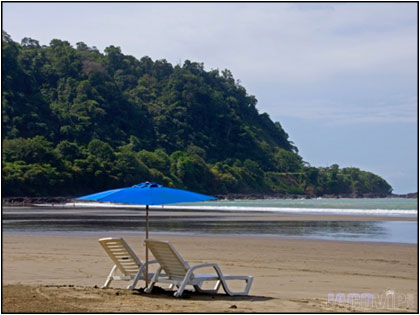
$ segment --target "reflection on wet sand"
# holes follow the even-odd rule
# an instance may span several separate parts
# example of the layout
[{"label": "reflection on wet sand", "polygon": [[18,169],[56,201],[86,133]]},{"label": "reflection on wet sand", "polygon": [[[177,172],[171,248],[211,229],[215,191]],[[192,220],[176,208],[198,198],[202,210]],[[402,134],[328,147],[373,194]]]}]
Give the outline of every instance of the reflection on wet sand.
[{"label": "reflection on wet sand", "polygon": [[[161,211],[159,215],[155,215],[150,222],[150,228],[153,233],[168,233],[206,235],[219,234],[227,234],[253,236],[266,236],[300,238],[334,240],[372,241],[387,242],[416,243],[417,221],[372,221],[313,220],[309,217],[305,220],[277,220],[276,215],[272,215],[270,220],[269,215],[255,215],[251,218],[249,213],[243,214],[203,212],[198,215],[186,212],[174,213]],[[145,219],[141,211],[110,209],[72,209],[31,208],[4,208],[2,218],[3,232],[10,233],[69,233],[108,232],[140,232],[144,230]]]}]

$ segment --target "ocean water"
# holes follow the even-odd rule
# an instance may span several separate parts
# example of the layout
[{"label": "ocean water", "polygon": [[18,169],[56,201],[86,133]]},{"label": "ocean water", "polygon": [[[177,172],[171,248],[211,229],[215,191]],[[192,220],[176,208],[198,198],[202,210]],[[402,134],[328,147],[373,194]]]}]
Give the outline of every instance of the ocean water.
[{"label": "ocean water", "polygon": [[[319,199],[290,199],[268,200],[240,200],[226,201],[222,200],[209,202],[201,202],[198,207],[202,208],[215,209],[229,211],[261,211],[282,213],[334,215],[381,216],[406,217],[417,217],[418,213],[418,199],[404,198],[375,198],[353,199],[348,198],[330,199],[317,198]],[[184,204],[189,207],[197,208],[197,205],[189,204]]]},{"label": "ocean water", "polygon": [[[330,215],[375,216],[406,217],[416,218],[418,215],[418,199],[398,198],[380,198],[352,199],[348,198],[332,199],[320,199],[299,199],[259,200],[222,200],[207,202],[178,204],[164,206],[165,209],[184,210],[208,210],[230,212],[246,211],[251,212],[266,212],[292,214]],[[86,203],[80,202],[75,205],[91,207],[116,207],[116,204],[92,203]],[[132,205],[117,205],[121,208],[137,208],[140,206]],[[151,209],[161,209],[161,206],[152,206]],[[66,204],[71,207],[74,204]]]},{"label": "ocean water", "polygon": [[[150,230],[152,235],[172,234],[191,235],[231,235],[240,236],[330,240],[369,242],[383,242],[417,244],[418,226],[417,221],[407,221],[402,218],[417,217],[417,199],[318,199],[316,200],[260,200],[222,201],[161,207],[151,207]],[[80,203],[75,205],[34,207],[4,207],[2,213],[2,227],[4,233],[68,234],[100,234],[105,236],[131,233],[135,234],[144,233],[145,222],[144,211],[141,206],[127,206],[95,203],[87,205]],[[320,215],[324,214],[348,216],[369,216],[370,221],[364,220],[351,221],[336,219],[332,221],[312,220],[297,221],[265,220],[258,216],[263,213],[284,213]],[[383,221],[374,217],[392,216],[393,221]],[[251,220],[246,216],[253,213],[256,217]],[[198,210],[201,215],[196,215],[194,211]]]}]

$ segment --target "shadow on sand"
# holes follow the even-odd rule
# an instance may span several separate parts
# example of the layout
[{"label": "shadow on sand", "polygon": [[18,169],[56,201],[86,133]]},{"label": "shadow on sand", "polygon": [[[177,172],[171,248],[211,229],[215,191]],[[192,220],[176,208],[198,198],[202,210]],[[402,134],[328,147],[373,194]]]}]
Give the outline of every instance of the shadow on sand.
[{"label": "shadow on sand", "polygon": [[[222,293],[214,294],[210,294],[195,292],[185,289],[181,299],[187,299],[209,301],[215,300],[222,301],[265,301],[272,300],[272,297],[260,296],[251,295],[243,296],[230,296],[226,294]],[[176,299],[173,295],[175,291],[170,290],[155,286],[150,294],[144,292],[144,288],[134,290],[133,293],[135,295],[139,295],[153,299],[157,298]],[[220,291],[223,292],[223,290]]]}]

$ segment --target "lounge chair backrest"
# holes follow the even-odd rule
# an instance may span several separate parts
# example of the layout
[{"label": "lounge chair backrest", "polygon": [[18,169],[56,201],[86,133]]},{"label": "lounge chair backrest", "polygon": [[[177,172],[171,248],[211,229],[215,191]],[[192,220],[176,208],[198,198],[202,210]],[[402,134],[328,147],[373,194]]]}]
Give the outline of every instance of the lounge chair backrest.
[{"label": "lounge chair backrest", "polygon": [[136,255],[127,244],[124,239],[120,238],[103,238],[98,241],[104,249],[120,271],[124,274],[127,275],[137,274],[142,263]]},{"label": "lounge chair backrest", "polygon": [[166,241],[152,240],[145,240],[148,247],[156,259],[170,279],[179,279],[181,280],[185,277],[186,273],[190,267],[187,262],[184,261],[180,255],[176,250],[170,243]]}]

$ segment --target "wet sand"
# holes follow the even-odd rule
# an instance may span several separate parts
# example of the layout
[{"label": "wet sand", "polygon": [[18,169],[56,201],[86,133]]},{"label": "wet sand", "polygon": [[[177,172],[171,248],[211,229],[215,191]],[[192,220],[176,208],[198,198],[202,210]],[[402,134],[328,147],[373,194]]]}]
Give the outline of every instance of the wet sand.
[{"label": "wet sand", "polygon": [[[370,312],[417,312],[418,259],[417,245],[299,240],[286,239],[214,236],[215,237],[159,235],[159,238],[171,241],[186,261],[192,265],[207,262],[217,262],[224,273],[254,275],[254,282],[248,297],[230,297],[223,294],[209,295],[188,294],[182,299],[173,298],[170,293],[163,292],[147,295],[139,291],[126,291],[127,282],[116,281],[112,283],[113,289],[100,289],[113,264],[97,242],[102,234],[83,236],[37,235],[24,235],[4,234],[2,239],[3,251],[2,261],[3,281],[3,312],[199,312],[349,312],[353,311]],[[140,258],[144,257],[143,234],[131,234],[122,235]],[[356,297],[365,293],[372,294],[373,303],[364,303]],[[352,303],[342,303],[342,295],[347,301],[350,293],[357,294]],[[139,282],[138,288],[144,286],[144,282]],[[232,289],[238,288],[236,282]]]}]

